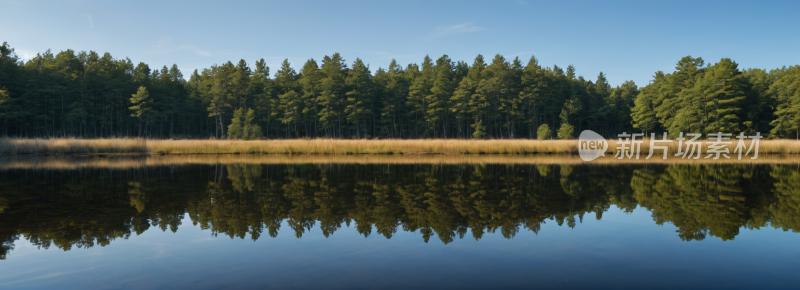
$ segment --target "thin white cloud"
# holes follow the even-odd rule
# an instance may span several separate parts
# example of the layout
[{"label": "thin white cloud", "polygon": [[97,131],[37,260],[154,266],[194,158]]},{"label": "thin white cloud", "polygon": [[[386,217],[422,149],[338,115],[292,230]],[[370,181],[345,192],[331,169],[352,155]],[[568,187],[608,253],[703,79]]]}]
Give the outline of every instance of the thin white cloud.
[{"label": "thin white cloud", "polygon": [[92,15],[90,15],[86,13],[82,13],[81,15],[86,16],[88,18],[90,25],[90,27],[93,29],[94,28],[93,24],[93,20],[91,16]]},{"label": "thin white cloud", "polygon": [[179,48],[183,48],[188,49],[193,51],[199,55],[206,56],[211,56],[211,54],[196,47],[192,46],[183,46]]},{"label": "thin white cloud", "polygon": [[160,52],[165,54],[170,53],[177,51],[184,50],[190,50],[195,52],[196,54],[204,56],[212,56],[212,54],[208,52],[194,46],[189,45],[185,45],[174,47],[170,39],[160,39],[153,47],[159,48]]},{"label": "thin white cloud", "polygon": [[460,34],[479,31],[486,30],[486,28],[481,27],[473,25],[473,21],[465,23],[449,26],[440,26],[435,28],[433,34],[428,38],[435,38]]}]

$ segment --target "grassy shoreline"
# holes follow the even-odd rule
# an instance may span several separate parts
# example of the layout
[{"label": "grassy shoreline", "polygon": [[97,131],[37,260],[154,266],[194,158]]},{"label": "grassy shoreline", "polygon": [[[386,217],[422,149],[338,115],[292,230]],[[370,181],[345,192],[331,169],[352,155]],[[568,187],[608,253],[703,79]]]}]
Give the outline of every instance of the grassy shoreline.
[{"label": "grassy shoreline", "polygon": [[[578,152],[578,140],[536,140],[514,139],[486,140],[434,139],[398,140],[394,139],[372,140],[314,139],[267,140],[147,140],[127,138],[105,139],[24,139],[0,138],[0,155],[44,154],[49,155],[90,154],[117,155],[145,154],[149,155],[196,154],[313,154],[336,155],[369,154],[492,154],[512,155],[543,154],[576,155]],[[760,140],[759,155],[778,154],[800,154],[800,140]],[[607,155],[614,155],[617,140],[608,140]],[[646,157],[649,150],[648,140],[641,145],[642,159]],[[678,142],[669,143],[669,153],[677,152]],[[727,147],[732,153],[737,140]],[[708,147],[703,144],[703,152]]]}]

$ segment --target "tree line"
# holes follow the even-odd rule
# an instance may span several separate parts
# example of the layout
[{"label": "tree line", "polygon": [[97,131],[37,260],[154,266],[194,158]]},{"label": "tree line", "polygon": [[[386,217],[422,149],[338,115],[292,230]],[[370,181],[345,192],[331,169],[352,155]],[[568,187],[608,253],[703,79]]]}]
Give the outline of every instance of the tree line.
[{"label": "tree line", "polygon": [[576,74],[576,67],[542,66],[534,56],[525,62],[496,55],[490,61],[479,54],[471,63],[455,61],[445,54],[436,59],[426,56],[420,64],[399,65],[394,59],[387,67],[373,70],[358,57],[350,64],[338,52],[318,60],[308,59],[297,72],[286,59],[273,75],[263,59],[256,61],[253,68],[244,60],[229,62],[194,71],[187,79],[175,65],[154,69],[144,63],[134,64],[129,58],[117,59],[107,53],[64,51],[55,54],[49,50],[22,62],[6,42],[0,49],[0,119],[3,136],[34,138],[76,137],[83,138],[119,137],[267,139],[282,138],[511,138],[568,139],[587,128],[610,138],[622,132],[668,132],[676,137],[678,132],[768,132],[774,137],[797,137],[800,129],[800,66],[785,67],[768,71],[761,69],[739,69],[737,63],[725,57],[715,64],[706,64],[702,58],[683,57],[672,73],[656,72],[649,84],[640,88],[631,80],[612,88],[602,71],[593,81]]}]

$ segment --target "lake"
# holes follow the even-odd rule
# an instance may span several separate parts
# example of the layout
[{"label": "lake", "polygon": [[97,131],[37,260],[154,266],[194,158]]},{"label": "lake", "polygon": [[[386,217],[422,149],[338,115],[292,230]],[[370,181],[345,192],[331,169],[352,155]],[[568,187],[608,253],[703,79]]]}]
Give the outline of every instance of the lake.
[{"label": "lake", "polygon": [[143,288],[240,289],[471,289],[504,288],[727,289],[800,289],[800,162],[720,164],[597,164],[566,161],[516,158],[514,162],[500,158],[470,161],[461,156],[444,163],[442,157],[384,157],[370,161],[359,157],[315,162],[309,158],[236,156],[164,157],[0,157],[0,289],[139,289]]}]

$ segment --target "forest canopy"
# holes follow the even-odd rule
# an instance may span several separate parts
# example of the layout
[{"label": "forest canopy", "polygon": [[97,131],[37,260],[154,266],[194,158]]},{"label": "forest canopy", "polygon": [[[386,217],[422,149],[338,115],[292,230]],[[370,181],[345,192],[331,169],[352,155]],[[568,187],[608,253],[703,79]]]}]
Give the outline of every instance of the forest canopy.
[{"label": "forest canopy", "polygon": [[5,41],[0,48],[0,125],[3,136],[29,138],[77,137],[82,138],[118,137],[254,139],[295,138],[529,138],[534,139],[573,138],[586,128],[612,138],[621,132],[668,133],[674,137],[680,132],[762,133],[774,138],[797,138],[800,130],[800,65],[769,70],[753,68],[741,69],[735,61],[725,58],[710,64],[699,57],[687,56],[678,61],[673,72],[656,71],[650,83],[640,88],[630,80],[612,88],[602,71],[592,80],[576,74],[576,67],[542,66],[534,56],[526,61],[496,55],[490,60],[479,54],[471,63],[452,60],[447,54],[435,59],[427,56],[418,64],[399,65],[394,59],[388,66],[373,70],[359,58],[348,63],[338,52],[318,60],[308,59],[297,72],[286,59],[273,75],[263,58],[250,65],[244,60],[214,65],[185,77],[175,64],[159,68],[94,52],[67,50],[56,53],[47,50],[26,61],[21,60]]}]

